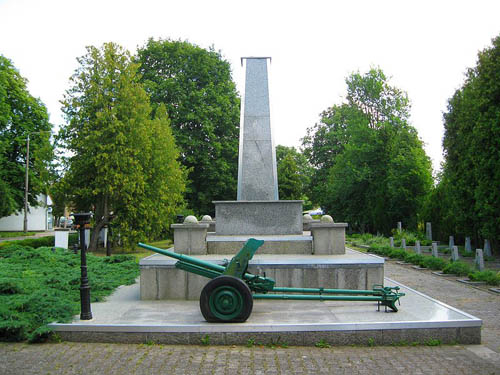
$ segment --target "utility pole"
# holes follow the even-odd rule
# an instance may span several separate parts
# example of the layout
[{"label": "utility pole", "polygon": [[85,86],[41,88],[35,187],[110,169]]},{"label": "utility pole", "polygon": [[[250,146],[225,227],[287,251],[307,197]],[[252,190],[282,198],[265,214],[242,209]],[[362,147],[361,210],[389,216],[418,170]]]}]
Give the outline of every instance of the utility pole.
[{"label": "utility pole", "polygon": [[25,187],[24,208],[24,212],[23,231],[26,233],[28,229],[28,221],[27,217],[28,207],[28,194],[29,172],[29,152],[30,138],[30,134],[51,133],[51,131],[40,131],[36,132],[28,132],[27,135],[27,147],[26,160],[25,183]]}]

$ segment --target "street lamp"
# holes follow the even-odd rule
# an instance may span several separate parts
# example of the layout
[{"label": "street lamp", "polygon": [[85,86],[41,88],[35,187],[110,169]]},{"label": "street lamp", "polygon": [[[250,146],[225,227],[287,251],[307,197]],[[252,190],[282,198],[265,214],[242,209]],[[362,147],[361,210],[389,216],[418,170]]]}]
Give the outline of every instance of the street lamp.
[{"label": "street lamp", "polygon": [[74,214],[75,222],[79,229],[80,233],[80,239],[81,267],[81,274],[80,295],[81,309],[80,320],[91,320],[92,316],[90,302],[90,288],[88,280],[87,269],[86,255],[85,236],[85,228],[89,225],[91,217],[91,213],[78,213]]},{"label": "street lamp", "polygon": [[51,131],[39,131],[35,132],[28,132],[27,137],[27,146],[26,163],[25,184],[24,210],[24,216],[23,229],[26,234],[28,227],[27,210],[28,212],[28,196],[29,164],[29,150],[30,134],[51,133]]}]

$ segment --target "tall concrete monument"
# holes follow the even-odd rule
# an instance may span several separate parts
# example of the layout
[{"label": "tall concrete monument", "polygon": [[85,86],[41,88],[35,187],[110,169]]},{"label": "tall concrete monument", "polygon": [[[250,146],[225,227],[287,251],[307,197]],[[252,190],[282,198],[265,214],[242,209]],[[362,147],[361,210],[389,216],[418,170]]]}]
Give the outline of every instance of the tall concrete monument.
[{"label": "tall concrete monument", "polygon": [[242,101],[238,174],[237,201],[215,201],[216,221],[216,234],[221,235],[302,235],[303,230],[302,215],[302,200],[290,200],[280,201],[278,195],[277,165],[270,118],[268,75],[268,65],[271,59],[267,57],[243,57],[242,61],[246,68],[244,97]]},{"label": "tall concrete monument", "polygon": [[242,58],[241,61],[246,63],[245,95],[241,108],[241,116],[238,175],[237,200],[278,200],[278,190],[276,158],[271,126],[268,83],[268,63],[271,58],[263,57],[255,57],[253,58]]}]

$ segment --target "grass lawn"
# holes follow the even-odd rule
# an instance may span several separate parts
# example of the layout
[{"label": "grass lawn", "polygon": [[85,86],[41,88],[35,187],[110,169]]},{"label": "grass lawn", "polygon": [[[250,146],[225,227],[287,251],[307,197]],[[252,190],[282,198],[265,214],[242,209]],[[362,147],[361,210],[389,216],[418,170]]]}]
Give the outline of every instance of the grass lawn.
[{"label": "grass lawn", "polygon": [[0,232],[0,238],[20,237],[23,236],[32,236],[39,232],[29,232],[17,231],[15,232]]}]

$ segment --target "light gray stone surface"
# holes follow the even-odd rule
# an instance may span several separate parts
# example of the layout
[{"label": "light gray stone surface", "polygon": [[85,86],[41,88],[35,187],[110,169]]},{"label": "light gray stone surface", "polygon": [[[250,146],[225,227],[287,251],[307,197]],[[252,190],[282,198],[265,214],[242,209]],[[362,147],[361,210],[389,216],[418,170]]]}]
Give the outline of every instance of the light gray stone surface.
[{"label": "light gray stone surface", "polygon": [[[286,287],[312,287],[362,289],[371,289],[374,284],[382,284],[384,275],[383,271],[384,259],[379,257],[350,250],[344,255],[319,256],[315,255],[295,255],[287,254],[287,256],[261,255],[255,255],[249,264],[248,272],[274,278],[277,286]],[[184,299],[193,300],[198,299],[201,291],[209,279],[174,268],[176,260],[159,254],[155,254],[140,261],[141,275],[141,299],[145,300],[164,299]],[[223,255],[207,255],[196,257],[203,260],[221,265],[227,257]]]},{"label": "light gray stone surface", "polygon": [[453,246],[451,253],[451,260],[454,262],[459,260],[458,246]]},{"label": "light gray stone surface", "polygon": [[432,256],[434,257],[438,257],[439,255],[438,256],[438,251],[437,242],[432,242]]},{"label": "light gray stone surface", "polygon": [[394,238],[393,237],[389,237],[390,241],[390,247],[393,248],[394,246]]},{"label": "light gray stone surface", "polygon": [[468,252],[472,252],[471,239],[470,237],[466,237],[465,240],[465,251]]},{"label": "light gray stone surface", "polygon": [[303,201],[285,200],[283,201],[214,201],[216,213],[216,233],[219,235],[261,235],[302,234],[303,230],[302,215],[302,207]]},{"label": "light gray stone surface", "polygon": [[415,245],[415,252],[420,255],[422,254],[421,245],[419,240],[416,240]]},{"label": "light gray stone surface", "polygon": [[209,227],[209,224],[199,223],[187,223],[183,224],[172,224],[171,227],[174,231],[174,248],[177,253],[192,255],[202,255],[207,253],[206,242],[207,231]]},{"label": "light gray stone surface", "polygon": [[484,265],[484,261],[483,250],[481,249],[476,249],[475,264],[476,268],[480,271],[483,271],[485,267]]},{"label": "light gray stone surface", "polygon": [[240,140],[238,174],[237,200],[278,200],[278,189],[276,159],[273,139],[270,118],[270,113],[268,79],[268,58],[246,58],[245,91],[241,109]]},{"label": "light gray stone surface", "polygon": [[485,239],[484,242],[484,256],[489,257],[493,256],[492,255],[490,243],[491,242],[487,239]]},{"label": "light gray stone surface", "polygon": [[449,236],[449,246],[448,246],[450,250],[453,249],[454,243],[454,236]]},{"label": "light gray stone surface", "polygon": [[397,222],[397,228],[398,232],[401,232],[402,230],[402,222]]},{"label": "light gray stone surface", "polygon": [[69,233],[69,229],[65,228],[57,228],[53,231],[55,231],[55,241],[54,246],[59,248],[68,249]]},{"label": "light gray stone surface", "polygon": [[313,238],[313,250],[314,254],[318,255],[345,254],[345,229],[348,225],[345,223],[335,223],[331,222],[324,222],[311,224],[311,231]]},{"label": "light gray stone surface", "polygon": [[401,240],[401,248],[405,250],[406,250],[406,240],[407,239],[403,238]]},{"label": "light gray stone surface", "polygon": [[426,225],[426,238],[431,241],[432,241],[432,227],[431,222],[427,222]]},{"label": "light gray stone surface", "polygon": [[138,342],[152,340],[159,343],[175,343],[200,344],[202,336],[210,335],[210,344],[246,344],[249,339],[263,343],[282,340],[290,345],[313,345],[322,340],[340,345],[359,344],[390,344],[419,342],[424,343],[431,339],[447,343],[459,343],[476,344],[480,342],[482,321],[468,314],[426,296],[393,280],[385,279],[384,285],[399,286],[405,294],[397,313],[385,313],[383,308],[377,312],[377,304],[372,302],[336,301],[273,301],[255,300],[252,314],[246,323],[211,324],[204,321],[199,310],[198,301],[139,301],[137,285],[121,287],[105,302],[92,304],[94,321],[80,321],[77,316],[72,324],[54,324],[50,326],[66,339],[72,341],[107,342]]},{"label": "light gray stone surface", "polygon": [[258,250],[258,254],[313,254],[312,247],[313,240],[311,235],[261,235],[231,236],[207,235],[207,254],[223,254],[232,255],[237,253],[244,245],[249,238],[253,238],[266,241]]}]

